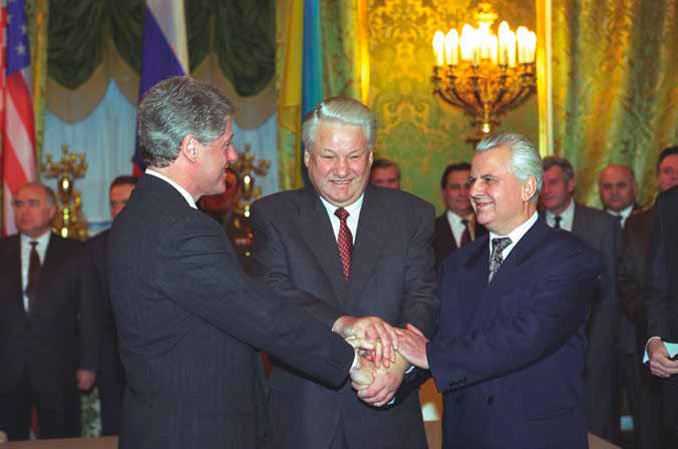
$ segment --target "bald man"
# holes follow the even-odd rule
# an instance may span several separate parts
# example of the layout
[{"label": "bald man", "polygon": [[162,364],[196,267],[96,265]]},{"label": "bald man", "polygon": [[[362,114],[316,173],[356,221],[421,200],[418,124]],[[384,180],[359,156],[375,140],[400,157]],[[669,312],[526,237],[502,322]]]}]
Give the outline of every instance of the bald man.
[{"label": "bald man", "polygon": [[628,166],[617,164],[610,164],[601,171],[599,179],[599,193],[604,209],[611,215],[620,217],[620,225],[623,228],[629,216],[635,211],[641,210],[636,204],[637,185],[632,171]]}]

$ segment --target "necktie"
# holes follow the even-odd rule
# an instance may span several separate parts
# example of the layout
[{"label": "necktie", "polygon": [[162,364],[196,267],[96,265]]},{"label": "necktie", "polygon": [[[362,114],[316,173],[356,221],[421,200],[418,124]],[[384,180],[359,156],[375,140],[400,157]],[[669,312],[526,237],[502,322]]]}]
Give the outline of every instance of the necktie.
[{"label": "necktie", "polygon": [[560,222],[561,224],[562,218],[562,217],[558,215],[557,214],[554,218],[554,226],[552,226],[556,229],[561,229]]},{"label": "necktie", "polygon": [[460,247],[461,247],[470,242],[471,238],[470,240],[469,220],[465,218],[460,221],[464,224],[465,228],[461,236],[460,243]]},{"label": "necktie", "polygon": [[511,244],[511,239],[508,237],[503,237],[499,238],[492,238],[492,250],[490,259],[488,284],[490,283],[495,275],[498,271],[500,267],[503,262],[503,256],[502,254],[503,250]]},{"label": "necktie", "polygon": [[40,259],[36,249],[38,241],[30,241],[31,249],[29,259],[28,282],[26,289],[26,294],[28,298],[28,312],[30,313],[34,306],[37,296],[41,266]]},{"label": "necktie", "polygon": [[342,269],[345,281],[348,281],[350,272],[350,268],[353,244],[353,240],[351,232],[347,224],[347,220],[349,213],[343,208],[339,208],[335,211],[335,215],[340,219],[340,226],[338,236],[338,247],[342,265]]}]

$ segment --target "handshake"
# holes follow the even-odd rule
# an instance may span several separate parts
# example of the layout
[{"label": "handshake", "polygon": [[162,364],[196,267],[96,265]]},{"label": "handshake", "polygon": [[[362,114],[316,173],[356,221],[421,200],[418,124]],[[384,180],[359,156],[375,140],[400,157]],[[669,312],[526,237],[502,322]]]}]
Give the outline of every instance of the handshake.
[{"label": "handshake", "polygon": [[428,363],[426,355],[426,344],[428,340],[419,329],[409,323],[404,329],[394,327],[377,317],[362,317],[342,316],[335,322],[332,330],[345,338],[346,342],[355,348],[357,352],[356,361],[350,371],[351,382],[359,398],[369,405],[380,407],[388,404],[393,398],[400,385],[405,374],[413,365],[428,370]]}]

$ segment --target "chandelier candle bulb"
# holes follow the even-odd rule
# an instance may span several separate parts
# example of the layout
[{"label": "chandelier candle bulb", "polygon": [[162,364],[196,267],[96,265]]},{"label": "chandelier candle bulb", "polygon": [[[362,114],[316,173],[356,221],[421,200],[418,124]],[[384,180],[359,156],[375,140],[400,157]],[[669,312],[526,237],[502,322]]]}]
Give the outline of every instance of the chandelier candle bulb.
[{"label": "chandelier candle bulb", "polygon": [[445,47],[446,63],[450,65],[454,66],[458,64],[458,56],[459,36],[456,29],[450,29],[448,33],[445,37]]},{"label": "chandelier candle bulb", "polygon": [[433,40],[433,44],[436,61],[436,66],[444,66],[444,49],[443,51],[445,38],[443,31],[437,31],[434,36]]}]

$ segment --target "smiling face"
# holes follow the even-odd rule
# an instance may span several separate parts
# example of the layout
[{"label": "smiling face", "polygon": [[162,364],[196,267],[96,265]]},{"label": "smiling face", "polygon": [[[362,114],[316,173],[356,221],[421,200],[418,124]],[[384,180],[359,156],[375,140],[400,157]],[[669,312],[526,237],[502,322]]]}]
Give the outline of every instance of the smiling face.
[{"label": "smiling face", "polygon": [[310,180],[316,189],[325,200],[338,207],[348,206],[356,201],[365,190],[368,182],[373,155],[369,148],[363,128],[359,126],[328,122],[322,122],[317,125],[315,139],[312,149],[306,150],[304,158]]},{"label": "smiling face", "polygon": [[499,235],[507,235],[517,227],[531,217],[535,207],[531,200],[536,191],[536,182],[530,177],[527,182],[519,180],[512,171],[512,150],[505,145],[485,151],[477,152],[473,159],[470,177],[470,189],[471,203],[476,213],[478,223],[483,225],[492,232]]},{"label": "smiling face", "polygon": [[199,143],[198,158],[199,167],[197,177],[200,188],[199,196],[223,193],[226,187],[226,170],[230,164],[237,161],[238,155],[232,143],[233,135],[231,122],[231,118],[227,117],[225,124],[225,131],[221,136],[211,143],[204,145]]}]

